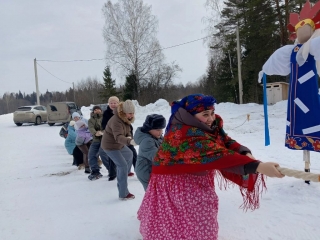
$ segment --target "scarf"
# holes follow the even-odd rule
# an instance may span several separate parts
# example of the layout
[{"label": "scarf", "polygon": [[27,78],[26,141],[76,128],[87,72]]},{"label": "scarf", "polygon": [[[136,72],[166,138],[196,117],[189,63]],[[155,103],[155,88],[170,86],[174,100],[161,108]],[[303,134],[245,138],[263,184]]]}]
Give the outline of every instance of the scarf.
[{"label": "scarf", "polygon": [[244,202],[241,207],[245,209],[249,209],[253,210],[259,208],[259,196],[266,187],[262,174],[252,174],[242,175],[226,171],[228,168],[241,167],[248,163],[255,161],[247,156],[239,154],[238,151],[241,145],[227,135],[223,129],[223,121],[221,117],[216,114],[215,126],[212,129],[196,120],[193,116],[186,117],[187,113],[185,109],[180,108],[178,112],[174,115],[171,125],[164,137],[163,142],[158,151],[153,162],[152,174],[182,174],[193,173],[211,170],[215,170],[219,181],[220,188],[227,187],[229,183],[233,183],[239,186]]}]

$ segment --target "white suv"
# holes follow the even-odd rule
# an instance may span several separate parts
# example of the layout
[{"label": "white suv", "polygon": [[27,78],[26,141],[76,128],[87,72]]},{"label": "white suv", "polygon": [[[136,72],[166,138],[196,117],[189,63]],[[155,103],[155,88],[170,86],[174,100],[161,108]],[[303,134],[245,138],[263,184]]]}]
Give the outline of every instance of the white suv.
[{"label": "white suv", "polygon": [[24,123],[33,123],[36,125],[38,125],[42,123],[47,121],[47,112],[46,107],[39,105],[34,105],[32,106],[23,106],[18,108],[13,114],[13,119],[14,123],[18,126],[20,126]]}]

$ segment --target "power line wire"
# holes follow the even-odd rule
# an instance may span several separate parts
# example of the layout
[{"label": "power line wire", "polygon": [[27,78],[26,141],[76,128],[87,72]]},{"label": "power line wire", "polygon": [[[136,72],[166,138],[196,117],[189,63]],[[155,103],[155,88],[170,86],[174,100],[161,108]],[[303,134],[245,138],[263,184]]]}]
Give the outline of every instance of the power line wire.
[{"label": "power line wire", "polygon": [[[76,62],[93,61],[99,61],[107,59],[109,59],[113,61],[116,61],[111,58],[96,58],[92,59],[84,59],[66,60],[38,60],[36,61],[53,62]],[[190,41],[175,45],[167,47],[161,48],[143,53],[140,54],[142,55],[147,54],[151,52],[161,51],[164,50],[172,48],[177,47],[191,43],[205,39],[211,37],[211,35],[208,35],[208,36],[201,38]],[[125,56],[126,55],[124,55],[116,57],[116,58],[120,58]]]},{"label": "power line wire", "polygon": [[51,73],[43,67],[37,62],[36,61],[37,65],[38,65],[48,73],[57,79],[63,82],[67,83],[72,84],[72,83],[65,81],[57,77]]},{"label": "power line wire", "polygon": [[87,59],[71,60],[38,60],[36,61],[49,62],[74,62],[89,61],[98,61],[105,60],[105,58],[100,58],[98,59]]},{"label": "power line wire", "polygon": [[211,35],[208,35],[208,36],[198,39],[183,43],[175,45],[168,47],[164,47],[166,48],[159,49],[159,51],[162,50],[168,49],[176,47],[187,44],[201,40],[205,39],[209,37],[211,37]]}]

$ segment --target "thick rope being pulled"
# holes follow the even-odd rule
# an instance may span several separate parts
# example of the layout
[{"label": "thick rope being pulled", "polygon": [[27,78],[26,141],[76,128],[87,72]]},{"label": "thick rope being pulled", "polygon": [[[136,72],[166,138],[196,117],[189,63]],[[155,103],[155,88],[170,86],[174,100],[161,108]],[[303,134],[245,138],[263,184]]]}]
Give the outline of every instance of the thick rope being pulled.
[{"label": "thick rope being pulled", "polygon": [[320,174],[316,174],[308,172],[306,172],[295,170],[290,169],[286,168],[278,167],[277,168],[282,174],[286,176],[293,177],[305,180],[308,180],[314,182],[320,182]]}]

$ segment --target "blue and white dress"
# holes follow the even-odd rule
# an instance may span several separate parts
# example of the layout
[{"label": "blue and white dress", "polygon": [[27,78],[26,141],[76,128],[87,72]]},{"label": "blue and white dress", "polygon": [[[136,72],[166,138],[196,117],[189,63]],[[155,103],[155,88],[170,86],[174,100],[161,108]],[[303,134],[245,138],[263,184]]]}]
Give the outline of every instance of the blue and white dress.
[{"label": "blue and white dress", "polygon": [[301,150],[320,151],[320,103],[318,83],[318,75],[316,65],[316,61],[320,61],[320,37],[317,37],[310,40],[308,48],[309,48],[309,53],[303,64],[298,64],[297,59],[301,59],[303,48],[303,44],[293,45],[287,45],[277,50],[268,60],[264,65],[262,70],[259,75],[260,79],[262,71],[268,75],[280,75],[285,76],[290,73],[290,80],[288,98],[286,131],[285,146],[293,150]]}]

